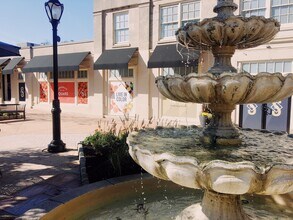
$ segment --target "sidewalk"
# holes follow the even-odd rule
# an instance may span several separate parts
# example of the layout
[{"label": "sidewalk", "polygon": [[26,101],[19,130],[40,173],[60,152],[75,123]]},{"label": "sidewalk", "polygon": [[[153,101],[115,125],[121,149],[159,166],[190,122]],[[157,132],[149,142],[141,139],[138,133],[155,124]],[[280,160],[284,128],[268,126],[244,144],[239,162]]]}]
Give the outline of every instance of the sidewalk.
[{"label": "sidewalk", "polygon": [[38,204],[47,200],[51,197],[55,196],[74,188],[80,186],[79,163],[78,164],[77,144],[97,128],[98,118],[61,113],[61,138],[66,144],[67,152],[55,154],[47,153],[47,146],[52,139],[52,122],[50,110],[47,112],[29,109],[27,112],[27,120],[4,121],[0,121],[0,169],[2,173],[2,178],[0,175],[0,219],[13,219],[21,215]]}]

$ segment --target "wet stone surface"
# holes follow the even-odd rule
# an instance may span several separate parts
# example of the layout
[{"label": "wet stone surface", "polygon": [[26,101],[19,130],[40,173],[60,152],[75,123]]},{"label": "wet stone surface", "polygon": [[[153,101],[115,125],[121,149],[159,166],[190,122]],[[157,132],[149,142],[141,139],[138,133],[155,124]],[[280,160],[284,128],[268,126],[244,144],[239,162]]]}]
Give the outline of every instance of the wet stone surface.
[{"label": "wet stone surface", "polygon": [[276,164],[285,165],[293,165],[293,160],[292,156],[293,148],[293,140],[292,136],[282,132],[271,132],[264,130],[258,131],[249,129],[245,130],[240,130],[240,137],[242,140],[242,146],[216,147],[207,147],[203,146],[199,139],[203,128],[193,127],[185,127],[183,128],[162,128],[143,130],[140,131],[136,134],[132,134],[129,138],[129,142],[131,146],[150,151],[153,154],[169,153],[178,156],[191,156],[198,160],[198,162],[204,164],[214,160],[222,160],[230,162],[239,162],[248,161],[253,163],[259,167],[266,168]]}]

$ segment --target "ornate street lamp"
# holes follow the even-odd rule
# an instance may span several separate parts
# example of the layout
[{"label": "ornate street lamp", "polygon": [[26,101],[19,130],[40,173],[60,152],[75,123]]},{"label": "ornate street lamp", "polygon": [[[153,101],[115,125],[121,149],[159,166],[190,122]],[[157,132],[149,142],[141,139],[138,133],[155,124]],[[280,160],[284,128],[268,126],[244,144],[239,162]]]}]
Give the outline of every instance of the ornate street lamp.
[{"label": "ornate street lamp", "polygon": [[52,103],[52,108],[51,113],[52,111],[53,133],[53,139],[49,145],[48,146],[48,152],[55,153],[62,152],[66,151],[65,144],[61,139],[60,118],[61,109],[60,108],[60,103],[58,95],[58,61],[57,42],[60,42],[60,38],[57,34],[57,27],[63,13],[64,8],[63,4],[60,3],[59,0],[49,0],[49,1],[45,3],[45,7],[47,15],[51,24],[52,24],[53,36],[53,70],[54,92],[54,99]]}]

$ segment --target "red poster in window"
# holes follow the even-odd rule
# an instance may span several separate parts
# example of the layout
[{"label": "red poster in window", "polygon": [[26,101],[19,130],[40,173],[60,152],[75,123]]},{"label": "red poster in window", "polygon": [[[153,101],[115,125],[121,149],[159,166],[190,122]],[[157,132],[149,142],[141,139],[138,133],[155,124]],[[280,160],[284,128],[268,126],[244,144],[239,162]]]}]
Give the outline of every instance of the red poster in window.
[{"label": "red poster in window", "polygon": [[47,82],[40,82],[40,99],[39,97],[40,102],[48,102],[48,87]]},{"label": "red poster in window", "polygon": [[78,82],[78,104],[87,104],[88,102],[88,87],[87,82]]},{"label": "red poster in window", "polygon": [[[75,90],[74,86],[74,82],[59,82],[58,85],[58,91],[59,99],[61,103],[74,103],[75,101],[75,94],[74,90]],[[51,100],[53,100],[54,96],[54,91],[53,93],[54,88],[53,83],[50,83],[50,88]]]}]

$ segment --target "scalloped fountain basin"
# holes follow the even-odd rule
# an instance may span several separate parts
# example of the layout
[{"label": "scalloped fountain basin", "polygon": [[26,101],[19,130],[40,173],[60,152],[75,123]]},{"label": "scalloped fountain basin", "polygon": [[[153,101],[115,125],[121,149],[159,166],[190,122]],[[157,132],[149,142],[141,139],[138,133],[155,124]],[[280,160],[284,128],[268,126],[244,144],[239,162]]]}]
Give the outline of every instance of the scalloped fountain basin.
[{"label": "scalloped fountain basin", "polygon": [[192,73],[186,76],[174,75],[176,76],[161,76],[156,78],[156,84],[161,94],[172,100],[184,102],[201,103],[217,103],[219,102],[231,105],[249,103],[266,103],[278,101],[290,96],[293,95],[293,74],[288,74],[284,76],[280,73],[259,73],[258,75],[254,76],[248,73],[231,73],[225,72],[220,75],[216,76],[210,73],[200,74]]},{"label": "scalloped fountain basin", "polygon": [[130,153],[135,161],[141,165],[146,171],[159,178],[172,181],[183,186],[193,188],[201,188],[220,193],[228,194],[241,195],[247,193],[268,194],[266,195],[290,192],[293,190],[293,161],[292,157],[293,147],[293,140],[292,135],[288,135],[281,132],[258,131],[252,130],[240,130],[240,137],[243,143],[239,146],[217,147],[203,147],[199,139],[203,128],[194,127],[176,128],[161,128],[144,130],[131,134],[128,139],[128,143],[130,147]]},{"label": "scalloped fountain basin", "polygon": [[[43,220],[62,219],[94,220],[98,219],[105,220],[140,220],[144,219],[149,220],[161,220],[174,219],[184,207],[200,201],[203,195],[202,191],[183,188],[169,181],[165,181],[147,177],[141,180],[140,178],[129,181],[119,182],[112,186],[101,187],[102,184],[96,183],[97,189],[88,192],[55,208],[46,215],[42,217]],[[293,214],[287,207],[283,207],[275,203],[271,197],[267,197],[250,195],[241,198],[245,210],[253,216],[259,216],[262,220],[275,219],[283,220],[292,218]],[[146,199],[143,207],[138,210],[138,205],[144,202],[143,198]],[[81,191],[85,191],[86,186],[81,188]]]}]

